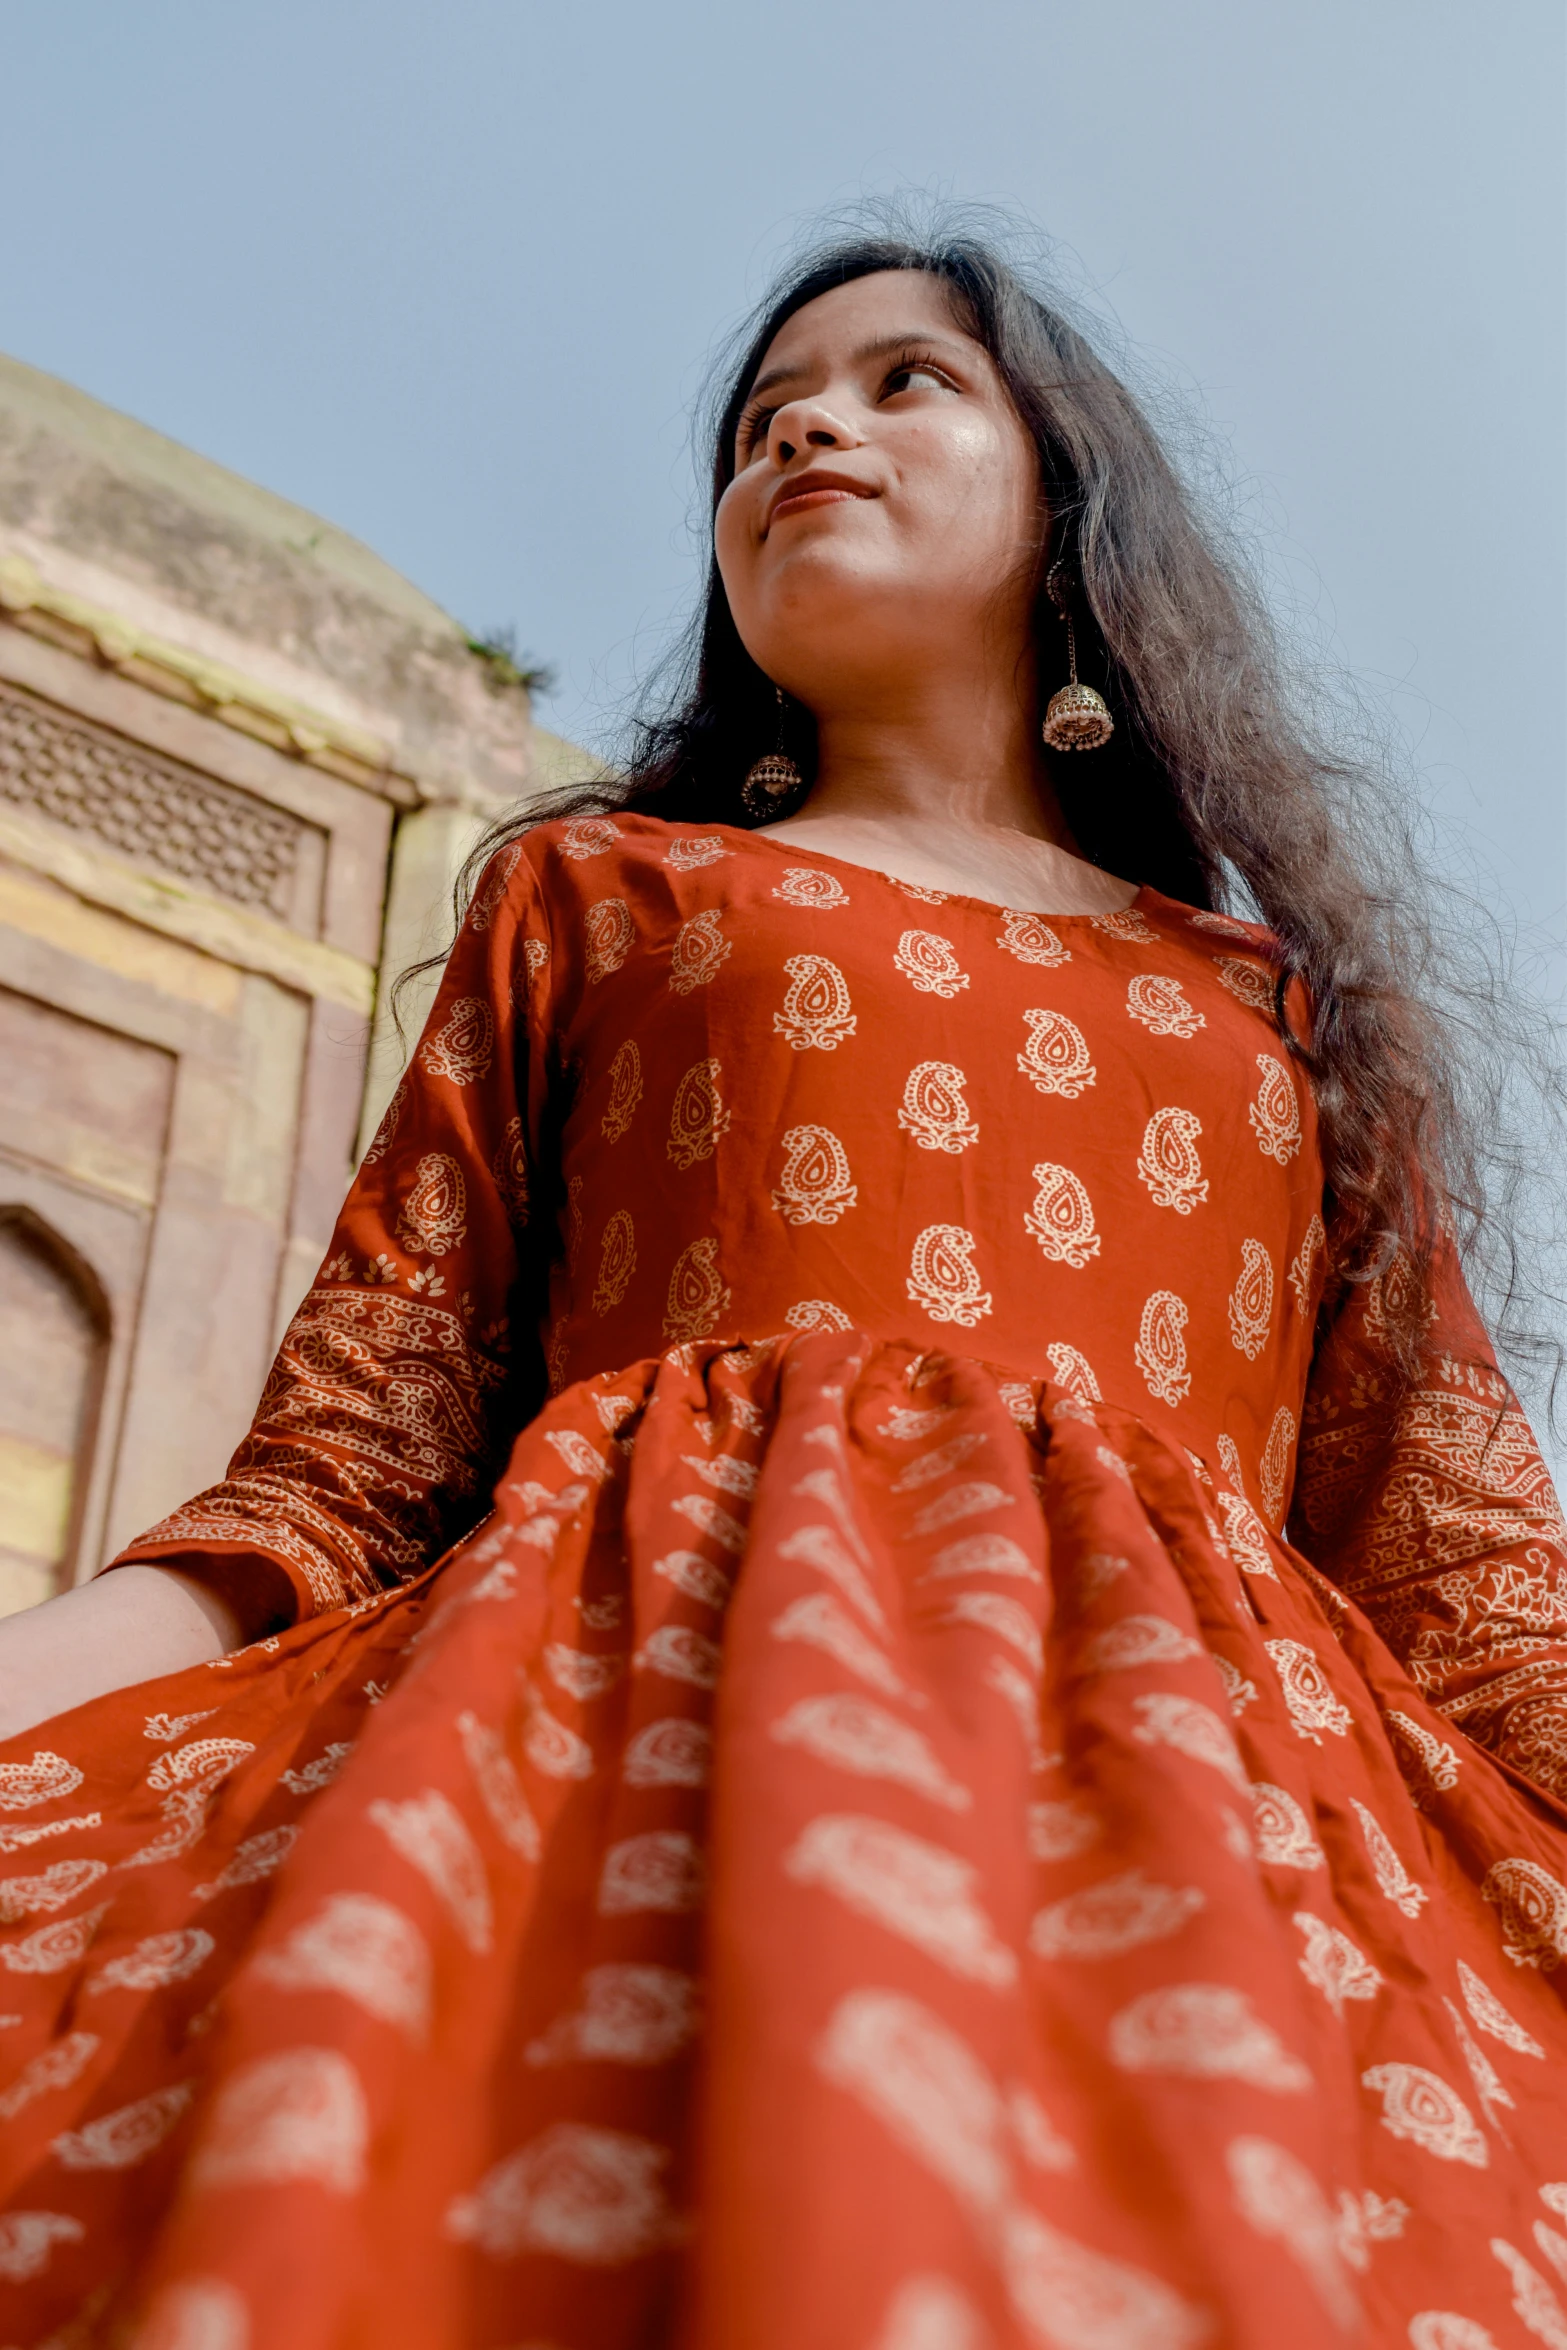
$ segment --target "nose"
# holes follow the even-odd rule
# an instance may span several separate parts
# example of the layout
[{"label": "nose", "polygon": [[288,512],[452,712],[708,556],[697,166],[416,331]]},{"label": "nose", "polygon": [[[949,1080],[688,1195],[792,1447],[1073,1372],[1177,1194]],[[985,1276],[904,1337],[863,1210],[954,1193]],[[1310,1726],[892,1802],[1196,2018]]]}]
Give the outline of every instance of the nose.
[{"label": "nose", "polygon": [[768,439],[768,458],[781,470],[802,454],[821,449],[848,449],[862,444],[862,437],[819,397],[812,397],[793,400],[778,410],[771,421]]}]

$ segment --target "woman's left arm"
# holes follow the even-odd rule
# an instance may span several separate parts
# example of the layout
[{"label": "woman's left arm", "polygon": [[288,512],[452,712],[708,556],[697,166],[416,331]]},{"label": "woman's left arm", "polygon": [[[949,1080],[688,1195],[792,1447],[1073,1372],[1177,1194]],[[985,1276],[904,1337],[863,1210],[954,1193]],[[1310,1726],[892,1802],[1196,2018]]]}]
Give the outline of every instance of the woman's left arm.
[{"label": "woman's left arm", "polygon": [[1551,1478],[1517,1398],[1501,1374],[1452,1249],[1444,1245],[1435,1269],[1433,1311],[1421,1374],[1411,1386],[1394,1381],[1386,1327],[1408,1268],[1400,1257],[1371,1283],[1350,1286],[1317,1353],[1307,1391],[1290,1533],[1298,1548],[1359,1604],[1432,1706],[1524,1776],[1567,1801],[1567,1530]]}]

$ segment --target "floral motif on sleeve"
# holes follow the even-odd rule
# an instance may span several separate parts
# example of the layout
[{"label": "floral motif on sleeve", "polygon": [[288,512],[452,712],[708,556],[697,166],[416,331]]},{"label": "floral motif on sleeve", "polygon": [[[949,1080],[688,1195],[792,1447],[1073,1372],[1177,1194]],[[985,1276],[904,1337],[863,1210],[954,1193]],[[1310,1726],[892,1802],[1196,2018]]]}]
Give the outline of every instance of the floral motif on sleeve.
[{"label": "floral motif on sleeve", "polygon": [[1567,1799],[1567,1529],[1550,1476],[1516,1398],[1501,1375],[1453,1255],[1438,1261],[1434,1315],[1422,1377],[1400,1395],[1386,1346],[1387,1290],[1407,1276],[1398,1258],[1371,1282],[1351,1287],[1314,1364],[1305,1404],[1292,1528],[1301,1549],[1360,1604],[1435,1710],[1536,1783]]}]

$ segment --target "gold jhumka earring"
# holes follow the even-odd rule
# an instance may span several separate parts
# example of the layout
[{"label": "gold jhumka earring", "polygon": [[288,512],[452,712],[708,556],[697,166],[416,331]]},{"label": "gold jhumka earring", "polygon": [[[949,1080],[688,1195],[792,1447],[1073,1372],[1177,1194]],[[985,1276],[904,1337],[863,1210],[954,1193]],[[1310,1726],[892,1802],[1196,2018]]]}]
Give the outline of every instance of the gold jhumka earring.
[{"label": "gold jhumka earring", "polygon": [[764,821],[778,813],[782,804],[802,790],[804,781],[799,765],[781,748],[785,703],[783,688],[774,686],[778,709],[779,747],[757,759],[748,771],[741,793],[742,805],[753,818]]},{"label": "gold jhumka earring", "polygon": [[1074,629],[1070,607],[1070,582],[1066,565],[1058,560],[1048,572],[1045,583],[1048,596],[1065,624],[1069,659],[1069,682],[1050,697],[1042,727],[1042,739],[1048,748],[1061,752],[1091,750],[1105,745],[1115,728],[1105,700],[1094,688],[1079,681],[1077,672]]}]

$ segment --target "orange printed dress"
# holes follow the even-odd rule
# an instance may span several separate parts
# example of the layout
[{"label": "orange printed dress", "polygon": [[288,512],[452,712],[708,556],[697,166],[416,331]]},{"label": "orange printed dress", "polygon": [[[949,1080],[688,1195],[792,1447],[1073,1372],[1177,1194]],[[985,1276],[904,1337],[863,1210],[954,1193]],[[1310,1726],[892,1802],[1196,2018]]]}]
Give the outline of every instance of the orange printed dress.
[{"label": "orange printed dress", "polygon": [[544,825],[490,865],[426,1029],[229,1474],[125,1554],[247,1580],[286,1627],[233,1657],[87,1705],[0,1750],[0,2342],[28,2350],[1057,2350],[1524,2350],[1567,2341],[1567,1539],[1548,1478],[1452,1268],[1417,1391],[1394,1401],[1384,1343],[1393,1262],[1316,1334],[1326,1243],[1312,1101],[1276,1030],[1263,933],[1143,891],[1127,913],[1051,920],[901,883],[768,837],[625,816]]}]

